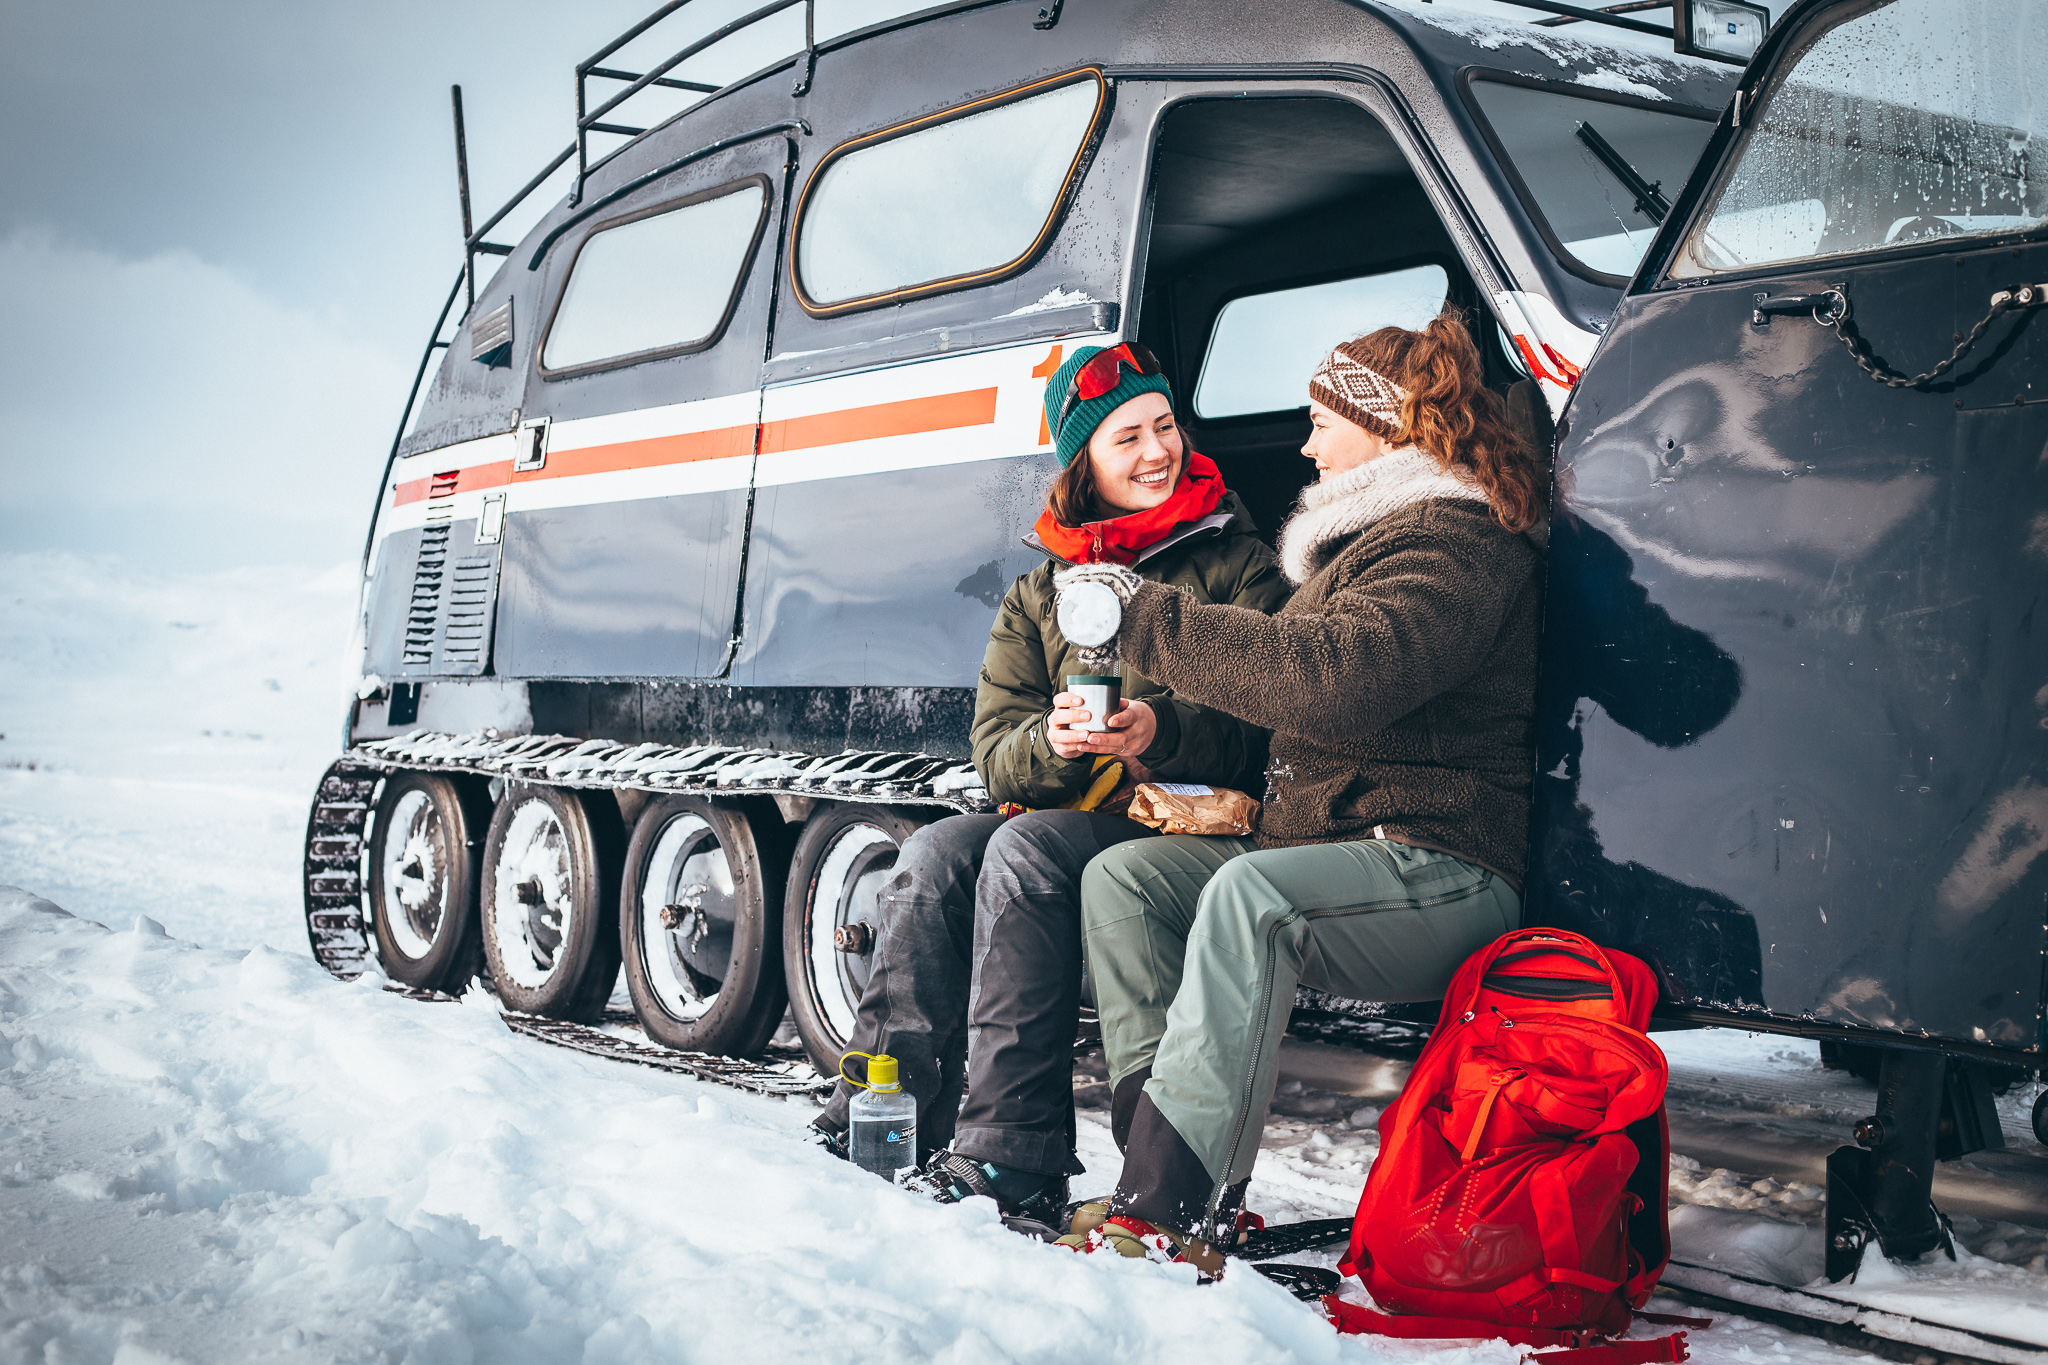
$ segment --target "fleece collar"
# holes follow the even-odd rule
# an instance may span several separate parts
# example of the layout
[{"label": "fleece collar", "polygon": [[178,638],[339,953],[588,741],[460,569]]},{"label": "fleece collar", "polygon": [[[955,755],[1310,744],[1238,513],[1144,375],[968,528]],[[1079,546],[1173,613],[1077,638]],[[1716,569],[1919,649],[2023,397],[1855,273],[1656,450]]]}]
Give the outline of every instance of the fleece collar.
[{"label": "fleece collar", "polygon": [[1410,446],[1367,462],[1330,479],[1309,485],[1280,533],[1278,547],[1282,570],[1297,585],[1305,582],[1358,533],[1397,510],[1430,499],[1453,498],[1487,503],[1487,495],[1476,483],[1442,469],[1433,455]]}]

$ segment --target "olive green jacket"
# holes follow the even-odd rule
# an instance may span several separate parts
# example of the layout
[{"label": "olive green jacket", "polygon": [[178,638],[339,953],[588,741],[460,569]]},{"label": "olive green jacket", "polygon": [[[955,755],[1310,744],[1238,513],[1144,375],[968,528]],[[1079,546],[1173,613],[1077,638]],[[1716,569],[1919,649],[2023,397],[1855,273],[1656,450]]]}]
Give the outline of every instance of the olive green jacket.
[{"label": "olive green jacket", "polygon": [[[999,608],[981,669],[972,734],[973,761],[993,800],[1040,809],[1058,807],[1087,790],[1094,758],[1063,759],[1050,748],[1042,724],[1067,676],[1089,672],[1055,623],[1052,575],[1067,563],[1049,554],[1047,562],[1014,580]],[[1214,515],[1179,527],[1130,566],[1144,578],[1179,588],[1200,602],[1233,604],[1270,614],[1285,602],[1291,589],[1235,493],[1227,493]],[[1158,720],[1157,737],[1139,760],[1163,781],[1195,781],[1258,790],[1265,759],[1266,731],[1224,713],[1190,701],[1126,668],[1123,672],[1122,696],[1150,703]],[[1046,552],[1034,535],[1025,542]]]}]

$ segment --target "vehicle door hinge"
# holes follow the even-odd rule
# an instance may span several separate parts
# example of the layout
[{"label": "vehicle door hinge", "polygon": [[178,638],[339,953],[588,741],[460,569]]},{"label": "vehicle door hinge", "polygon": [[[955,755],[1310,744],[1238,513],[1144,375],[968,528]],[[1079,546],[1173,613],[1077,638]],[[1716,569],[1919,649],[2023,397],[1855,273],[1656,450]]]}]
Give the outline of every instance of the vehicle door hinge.
[{"label": "vehicle door hinge", "polygon": [[1061,16],[1064,0],[1050,0],[1039,8],[1033,24],[1034,28],[1040,30],[1050,30],[1056,26]]}]

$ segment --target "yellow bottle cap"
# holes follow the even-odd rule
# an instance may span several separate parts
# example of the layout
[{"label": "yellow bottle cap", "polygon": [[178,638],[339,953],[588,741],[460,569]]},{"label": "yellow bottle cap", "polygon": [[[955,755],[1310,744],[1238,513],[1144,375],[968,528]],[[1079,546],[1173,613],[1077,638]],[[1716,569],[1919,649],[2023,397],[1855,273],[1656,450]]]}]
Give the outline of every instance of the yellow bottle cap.
[{"label": "yellow bottle cap", "polygon": [[[855,1086],[877,1092],[897,1092],[901,1090],[898,1059],[886,1054],[872,1054],[856,1051],[847,1051],[840,1059],[840,1077]],[[844,1068],[846,1059],[855,1056],[866,1058],[869,1064],[866,1070],[866,1080],[862,1081],[846,1075]]]}]

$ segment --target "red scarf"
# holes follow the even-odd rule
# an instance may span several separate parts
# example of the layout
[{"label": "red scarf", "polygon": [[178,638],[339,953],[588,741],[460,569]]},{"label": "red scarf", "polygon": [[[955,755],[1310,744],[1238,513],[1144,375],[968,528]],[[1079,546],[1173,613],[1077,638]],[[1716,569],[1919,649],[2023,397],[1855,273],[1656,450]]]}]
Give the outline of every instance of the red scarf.
[{"label": "red scarf", "polygon": [[1052,554],[1075,564],[1099,563],[1132,564],[1140,553],[1164,539],[1181,525],[1213,514],[1226,490],[1217,466],[1205,456],[1191,450],[1186,453],[1184,472],[1169,499],[1152,508],[1075,528],[1058,522],[1048,507],[1033,527],[1040,540]]}]

